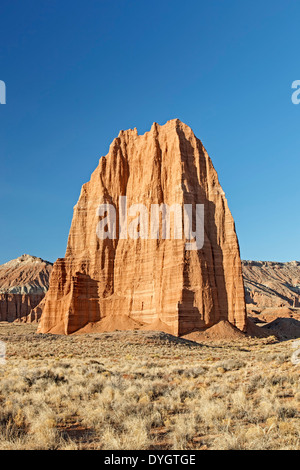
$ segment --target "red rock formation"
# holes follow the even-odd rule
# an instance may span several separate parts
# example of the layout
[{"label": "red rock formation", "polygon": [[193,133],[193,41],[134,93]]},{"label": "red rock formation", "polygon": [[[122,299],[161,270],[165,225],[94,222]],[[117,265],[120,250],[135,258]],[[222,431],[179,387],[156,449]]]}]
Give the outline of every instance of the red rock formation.
[{"label": "red rock formation", "polygon": [[[233,219],[213,165],[202,144],[189,127],[177,120],[171,120],[161,127],[154,122],[151,131],[139,136],[136,129],[121,132],[111,145],[108,155],[102,158],[89,183],[83,186],[78,203],[75,207],[65,258],[56,260],[38,331],[68,334],[78,331],[89,324],[101,330],[126,328],[126,318],[130,327],[161,329],[179,335],[212,326],[221,320],[227,320],[243,331],[246,326],[245,301],[239,248]],[[205,235],[204,246],[198,250],[187,250],[185,236],[181,239],[126,239],[99,239],[96,233],[100,218],[96,211],[100,204],[111,202],[119,212],[120,196],[127,196],[127,208],[134,204],[144,204],[150,210],[150,204],[203,204],[205,211]]]},{"label": "red rock formation", "polygon": [[41,317],[43,309],[45,305],[45,296],[43,296],[40,302],[33,308],[30,311],[22,320],[25,323],[38,323]]},{"label": "red rock formation", "polygon": [[49,287],[49,280],[52,269],[52,264],[35,257],[24,255],[1,266],[0,267],[0,321],[7,321],[11,322],[17,320],[25,320],[32,310],[36,308],[38,304],[42,301]]}]

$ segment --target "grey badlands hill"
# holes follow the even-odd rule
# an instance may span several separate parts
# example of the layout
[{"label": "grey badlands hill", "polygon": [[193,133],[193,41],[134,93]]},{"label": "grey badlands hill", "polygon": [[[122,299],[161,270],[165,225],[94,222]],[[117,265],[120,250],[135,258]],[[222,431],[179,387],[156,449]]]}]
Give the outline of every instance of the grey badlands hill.
[{"label": "grey badlands hill", "polygon": [[244,280],[246,298],[246,302],[250,308],[261,310],[273,307],[300,307],[300,261],[293,261],[284,263],[265,261],[242,261],[243,276]]},{"label": "grey badlands hill", "polygon": [[28,255],[22,255],[22,256],[6,263],[0,266],[0,321],[7,321],[24,320],[38,305],[43,299],[49,287],[49,282],[52,269],[52,263],[48,262],[36,257]]}]

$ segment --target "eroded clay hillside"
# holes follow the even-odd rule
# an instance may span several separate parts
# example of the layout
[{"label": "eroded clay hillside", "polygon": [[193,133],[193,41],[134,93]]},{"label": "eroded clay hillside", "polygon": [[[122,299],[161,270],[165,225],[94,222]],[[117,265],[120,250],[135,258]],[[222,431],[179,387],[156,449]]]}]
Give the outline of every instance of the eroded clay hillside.
[{"label": "eroded clay hillside", "polygon": [[285,263],[261,261],[242,261],[242,265],[245,288],[246,296],[246,302],[249,307],[257,308],[261,310],[266,308],[275,307],[300,307],[300,262],[294,261]]},{"label": "eroded clay hillside", "polygon": [[39,258],[28,255],[24,255],[0,266],[0,321],[12,321],[25,319],[38,305],[44,297],[49,287],[49,281],[52,270],[52,264]]}]

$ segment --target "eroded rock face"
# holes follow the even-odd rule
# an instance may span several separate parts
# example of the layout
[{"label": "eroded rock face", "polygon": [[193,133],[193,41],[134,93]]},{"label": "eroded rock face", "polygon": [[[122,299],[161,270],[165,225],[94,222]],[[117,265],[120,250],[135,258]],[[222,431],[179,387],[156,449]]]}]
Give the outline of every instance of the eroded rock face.
[{"label": "eroded rock face", "polygon": [[42,301],[49,287],[49,280],[52,269],[52,264],[41,259],[28,255],[24,255],[18,258],[0,266],[0,321],[7,321],[11,322],[17,320],[24,320],[29,313]]},{"label": "eroded rock face", "polygon": [[[161,126],[155,123],[149,132],[139,136],[136,129],[121,132],[111,145],[108,155],[100,159],[99,164],[88,183],[83,186],[78,203],[75,207],[65,258],[56,260],[38,332],[73,333],[90,324],[98,326],[100,331],[104,323],[112,328],[123,329],[127,318],[131,327],[160,329],[179,335],[211,326],[221,320],[227,320],[240,329],[245,330],[246,320],[244,290],[238,242],[233,219],[213,165],[202,144],[189,127],[177,120],[172,120]],[[99,239],[96,233],[100,218],[96,211],[100,204],[111,203],[119,210],[120,196],[127,196],[127,207],[142,203],[150,209],[150,204],[193,204],[204,204],[205,215],[204,226],[205,232],[204,247],[198,250],[186,250],[186,236],[181,239],[125,239]]]},{"label": "eroded rock face", "polygon": [[263,261],[243,261],[242,263],[246,297],[246,301],[249,306],[259,310],[272,307],[300,307],[300,262],[294,261],[284,263]]}]

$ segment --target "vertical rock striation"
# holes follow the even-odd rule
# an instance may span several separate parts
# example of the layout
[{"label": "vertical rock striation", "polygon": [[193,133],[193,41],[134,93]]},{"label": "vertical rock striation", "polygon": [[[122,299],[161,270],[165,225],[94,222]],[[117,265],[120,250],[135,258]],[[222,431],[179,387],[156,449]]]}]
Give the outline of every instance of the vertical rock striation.
[{"label": "vertical rock striation", "polygon": [[[71,334],[90,324],[96,325],[100,331],[108,327],[123,329],[127,318],[130,326],[161,329],[179,335],[212,326],[221,320],[227,320],[241,330],[245,330],[246,320],[244,291],[239,247],[233,219],[213,165],[202,144],[189,127],[176,119],[168,122],[163,126],[154,123],[150,131],[138,136],[137,129],[122,131],[112,143],[107,156],[102,157],[89,182],[83,185],[78,203],[75,207],[65,258],[57,260],[54,266],[51,281],[39,327],[40,332]],[[100,204],[109,203],[116,207],[117,226],[119,222],[120,196],[127,196],[127,209],[134,204],[144,204],[150,211],[150,204],[204,205],[204,246],[197,250],[187,250],[187,238],[173,239],[174,228],[171,221],[171,239],[120,239],[99,239],[96,232],[100,218],[96,211]]]}]

